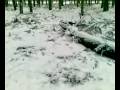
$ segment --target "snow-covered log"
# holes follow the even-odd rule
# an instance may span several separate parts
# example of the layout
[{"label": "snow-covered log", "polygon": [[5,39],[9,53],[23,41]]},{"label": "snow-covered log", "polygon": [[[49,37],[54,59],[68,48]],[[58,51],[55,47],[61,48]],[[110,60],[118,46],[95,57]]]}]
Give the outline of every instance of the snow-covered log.
[{"label": "snow-covered log", "polygon": [[102,38],[94,36],[82,31],[79,31],[77,27],[68,25],[68,24],[65,25],[64,23],[60,23],[61,28],[62,27],[61,31],[62,29],[65,33],[66,31],[70,33],[67,33],[72,36],[78,40],[78,43],[80,43],[84,45],[92,50],[93,50],[99,54],[103,55],[104,56],[111,57],[109,58],[115,59],[115,43],[111,41],[102,39]]}]

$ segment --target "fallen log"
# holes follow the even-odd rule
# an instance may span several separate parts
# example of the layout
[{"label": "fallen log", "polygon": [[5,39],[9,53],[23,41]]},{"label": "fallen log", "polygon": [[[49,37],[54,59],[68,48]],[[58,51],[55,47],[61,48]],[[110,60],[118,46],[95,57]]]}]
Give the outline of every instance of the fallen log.
[{"label": "fallen log", "polygon": [[[88,48],[89,48],[97,53],[102,55],[105,56],[109,57],[110,58],[115,59],[115,42],[107,40],[105,40],[99,37],[93,36],[89,34],[82,31],[78,31],[78,28],[74,26],[67,25],[67,26],[65,24],[63,27],[61,23],[60,25],[62,28],[61,30],[65,31],[64,32],[68,30],[69,31],[69,35],[75,37],[73,38],[77,39],[78,43],[80,43],[87,47]],[[65,27],[66,29],[63,28],[65,26],[67,27]]]}]

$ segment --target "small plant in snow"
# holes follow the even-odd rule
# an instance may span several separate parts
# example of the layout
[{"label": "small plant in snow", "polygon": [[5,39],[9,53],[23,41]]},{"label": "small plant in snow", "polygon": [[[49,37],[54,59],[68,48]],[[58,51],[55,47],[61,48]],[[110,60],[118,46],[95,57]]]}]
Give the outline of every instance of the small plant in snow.
[{"label": "small plant in snow", "polygon": [[108,51],[112,49],[107,45],[105,44],[101,44],[103,45],[99,45],[96,49],[95,47],[95,51],[99,53],[101,50],[101,57],[105,51]]},{"label": "small plant in snow", "polygon": [[65,84],[69,84],[67,85],[73,86],[77,85],[82,84],[82,85],[86,83],[85,82],[92,80],[91,79],[95,80],[94,76],[89,72],[83,72],[78,69],[80,68],[73,68],[75,67],[70,68],[64,67],[62,68],[61,68],[56,72],[53,71],[45,74],[49,79],[49,83],[56,85],[57,84],[60,82],[64,83]]}]

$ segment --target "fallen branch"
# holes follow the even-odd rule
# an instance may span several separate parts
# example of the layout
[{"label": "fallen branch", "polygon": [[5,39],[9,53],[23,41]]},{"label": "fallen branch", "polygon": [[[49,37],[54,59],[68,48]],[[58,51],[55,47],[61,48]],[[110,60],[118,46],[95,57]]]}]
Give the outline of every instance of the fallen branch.
[{"label": "fallen branch", "polygon": [[[69,32],[70,35],[75,37],[78,41],[78,43],[80,43],[84,45],[94,51],[98,53],[99,54],[103,55],[104,56],[111,57],[109,58],[115,59],[115,43],[111,41],[105,40],[105,42],[102,38],[93,36],[82,31],[78,31],[78,28],[76,27],[67,25],[67,27],[66,25],[62,26],[62,24],[59,25],[63,28],[61,29],[65,31],[68,30],[69,30],[70,34]],[[65,28],[67,29],[65,29],[62,27],[66,26]]]}]

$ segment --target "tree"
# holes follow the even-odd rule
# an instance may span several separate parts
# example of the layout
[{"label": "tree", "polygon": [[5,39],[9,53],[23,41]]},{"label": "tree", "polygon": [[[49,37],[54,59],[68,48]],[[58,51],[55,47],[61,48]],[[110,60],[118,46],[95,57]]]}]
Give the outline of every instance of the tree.
[{"label": "tree", "polygon": [[92,6],[92,1],[94,0],[90,0]]},{"label": "tree", "polygon": [[112,0],[112,6],[113,8],[115,4],[115,0]]},{"label": "tree", "polygon": [[87,3],[87,1],[89,0],[85,0],[86,5]]},{"label": "tree", "polygon": [[103,4],[104,2],[103,7],[103,11],[108,11],[109,9],[109,0],[103,0]]},{"label": "tree", "polygon": [[101,0],[97,0],[97,4],[99,4],[99,1]]},{"label": "tree", "polygon": [[59,0],[59,9],[61,9],[61,0]]},{"label": "tree", "polygon": [[97,2],[97,0],[95,0],[95,5]]},{"label": "tree", "polygon": [[33,5],[35,8],[35,0],[33,0]]},{"label": "tree", "polygon": [[23,14],[23,1],[21,0],[19,0],[20,12],[20,14]]},{"label": "tree", "polygon": [[40,8],[40,0],[37,0],[37,4]]},{"label": "tree", "polygon": [[76,4],[76,0],[74,0],[74,4]]},{"label": "tree", "polygon": [[15,11],[17,8],[17,2],[14,0],[12,0],[13,6]]},{"label": "tree", "polygon": [[102,8],[103,8],[104,2],[104,0],[102,0],[101,7]]},{"label": "tree", "polygon": [[5,5],[7,8],[8,4],[8,0],[5,0]]},{"label": "tree", "polygon": [[42,6],[44,2],[44,0],[40,0],[42,1]]},{"label": "tree", "polygon": [[52,10],[52,0],[49,0],[49,10]]},{"label": "tree", "polygon": [[84,13],[84,0],[81,0],[81,14],[83,17]]},{"label": "tree", "polygon": [[88,4],[91,5],[91,0],[88,0]]},{"label": "tree", "polygon": [[61,6],[64,6],[63,2],[65,1],[61,0]]},{"label": "tree", "polygon": [[80,0],[77,0],[77,8],[79,6]]},{"label": "tree", "polygon": [[46,0],[46,4],[47,6],[47,2],[49,1]]},{"label": "tree", "polygon": [[24,4],[25,6],[26,4],[26,0],[23,0]]},{"label": "tree", "polygon": [[31,0],[28,0],[28,5],[30,9],[30,12],[33,12],[32,5],[32,4]]},{"label": "tree", "polygon": [[65,6],[66,4],[66,0],[65,1]]}]

